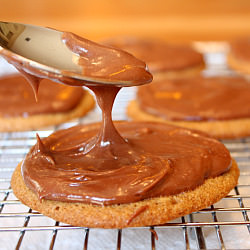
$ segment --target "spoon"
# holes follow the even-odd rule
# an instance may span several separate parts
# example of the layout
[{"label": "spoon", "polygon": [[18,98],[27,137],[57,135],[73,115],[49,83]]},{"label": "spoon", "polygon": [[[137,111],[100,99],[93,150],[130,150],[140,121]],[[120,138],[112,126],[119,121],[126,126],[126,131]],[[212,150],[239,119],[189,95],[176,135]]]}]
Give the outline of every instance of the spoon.
[{"label": "spoon", "polygon": [[[149,73],[145,64],[128,53],[121,50],[97,44],[88,40],[66,32],[66,38],[70,37],[76,45],[78,52],[69,47],[64,38],[65,32],[59,31],[54,29],[25,24],[6,22],[0,22],[0,53],[8,62],[12,64],[18,69],[23,72],[39,78],[48,78],[55,81],[72,85],[84,85],[88,86],[99,85],[113,85],[118,87],[139,85],[152,82],[152,75]],[[130,71],[128,75],[126,71]],[[130,66],[129,62],[132,62]]]}]

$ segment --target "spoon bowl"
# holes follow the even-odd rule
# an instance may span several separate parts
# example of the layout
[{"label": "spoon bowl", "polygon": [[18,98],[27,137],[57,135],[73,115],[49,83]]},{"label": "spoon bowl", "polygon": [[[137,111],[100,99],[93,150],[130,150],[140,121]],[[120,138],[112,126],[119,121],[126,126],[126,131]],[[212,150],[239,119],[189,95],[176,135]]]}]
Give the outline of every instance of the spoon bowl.
[{"label": "spoon bowl", "polygon": [[128,86],[141,85],[151,81],[150,77],[140,82],[118,80],[107,78],[100,76],[86,76],[83,72],[83,67],[77,64],[76,60],[77,58],[76,54],[70,50],[62,40],[63,32],[54,29],[48,28],[25,24],[6,22],[0,22],[0,53],[5,59],[16,67],[27,73],[40,78],[49,78],[55,81],[75,85],[103,85]]}]

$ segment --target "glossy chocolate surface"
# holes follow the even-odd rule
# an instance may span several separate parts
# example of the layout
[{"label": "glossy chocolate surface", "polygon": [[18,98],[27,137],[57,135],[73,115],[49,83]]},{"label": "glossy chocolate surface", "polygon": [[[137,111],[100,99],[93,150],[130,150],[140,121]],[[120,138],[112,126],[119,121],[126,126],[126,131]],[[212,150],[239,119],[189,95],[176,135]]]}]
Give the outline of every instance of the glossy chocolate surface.
[{"label": "glossy chocolate surface", "polygon": [[106,45],[110,45],[116,48],[124,49],[138,58],[146,62],[149,67],[150,71],[154,73],[164,71],[176,71],[192,67],[203,65],[204,63],[202,54],[194,50],[191,46],[185,45],[175,45],[167,43],[162,41],[146,39],[128,38],[114,38],[102,42]]},{"label": "glossy chocolate surface", "polygon": [[114,123],[126,144],[120,143],[98,145],[89,150],[89,143],[100,131],[101,124],[83,125],[78,126],[56,132],[33,147],[27,156],[22,166],[22,172],[26,185],[37,193],[40,198],[72,202],[82,202],[100,205],[108,205],[135,202],[143,199],[180,193],[184,191],[191,190],[203,183],[206,178],[217,176],[227,171],[231,164],[231,158],[227,149],[218,141],[185,129],[158,123],[131,122]]},{"label": "glossy chocolate surface", "polygon": [[72,33],[68,32],[64,32],[62,36],[62,40],[71,51],[75,53],[76,57],[72,59],[75,60],[78,65],[82,67],[82,75],[87,77],[91,77],[96,79],[98,86],[98,79],[100,86],[101,81],[122,81],[124,85],[122,86],[126,86],[126,82],[130,82],[134,85],[138,85],[142,83],[146,83],[151,82],[152,78],[151,74],[145,70],[146,64],[142,61],[136,58],[132,55],[122,50],[116,48],[109,47],[99,44],[78,36]]},{"label": "glossy chocolate surface", "polygon": [[199,121],[222,120],[226,120],[250,117],[250,82],[244,78],[238,77],[201,77],[173,80],[167,80],[157,81],[147,86],[141,86],[138,91],[137,98],[140,108],[144,111],[150,114],[161,117],[168,120],[179,121]]},{"label": "glossy chocolate surface", "polygon": [[76,88],[55,83],[49,80],[45,79],[41,82],[41,86],[38,93],[38,101],[36,101],[33,91],[31,87],[27,81],[23,76],[17,74],[15,75],[6,76],[0,78],[0,116],[5,117],[26,117],[32,115],[65,112],[69,111],[75,108],[79,103],[86,92],[80,87]]}]

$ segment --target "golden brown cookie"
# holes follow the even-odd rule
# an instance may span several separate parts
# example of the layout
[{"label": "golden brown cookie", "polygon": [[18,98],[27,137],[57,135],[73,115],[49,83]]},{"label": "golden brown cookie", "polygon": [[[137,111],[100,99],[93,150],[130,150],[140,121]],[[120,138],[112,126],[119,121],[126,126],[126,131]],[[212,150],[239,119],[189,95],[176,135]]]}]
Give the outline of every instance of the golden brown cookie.
[{"label": "golden brown cookie", "polygon": [[235,40],[229,43],[230,46],[228,47],[230,48],[229,52],[227,56],[227,61],[229,66],[233,69],[242,73],[246,74],[250,74],[250,38],[249,38],[245,37],[247,38],[243,38],[236,40]]},{"label": "golden brown cookie", "polygon": [[94,107],[95,103],[93,96],[87,91],[79,87],[72,87],[53,82],[46,79],[42,81],[38,93],[38,100],[36,102],[33,90],[24,77],[17,74],[15,75],[6,76],[0,78],[0,131],[6,132],[17,131],[22,131],[36,129],[51,125],[56,125],[74,118],[83,116],[91,109]]},{"label": "golden brown cookie", "polygon": [[139,87],[136,99],[130,102],[127,108],[127,112],[128,116],[137,121],[150,121],[163,122],[179,126],[202,131],[217,138],[236,138],[245,137],[250,135],[250,108],[249,104],[250,92],[250,86],[249,81],[241,77],[207,77],[198,76],[193,78],[184,78],[182,79],[155,81],[151,84]]},{"label": "golden brown cookie", "polygon": [[133,37],[119,37],[115,38],[111,38],[102,42],[106,45],[119,48],[129,52],[141,60],[145,61],[154,77],[154,79],[167,78],[174,78],[189,77],[197,74],[206,67],[204,61],[202,54],[193,49],[191,45],[176,45],[161,41],[152,39],[141,39]]},{"label": "golden brown cookie", "polygon": [[239,175],[237,164],[233,161],[232,166],[229,171],[222,175],[214,178],[207,179],[204,184],[191,191],[181,193],[181,194],[164,197],[154,198],[128,204],[105,206],[98,206],[79,203],[72,203],[47,200],[39,200],[33,191],[27,188],[23,180],[21,173],[21,162],[17,167],[12,177],[11,184],[14,193],[19,200],[28,206],[56,220],[76,226],[103,228],[113,228],[136,227],[142,226],[162,224],[179,217],[204,208],[211,205],[226,196],[237,183]]}]

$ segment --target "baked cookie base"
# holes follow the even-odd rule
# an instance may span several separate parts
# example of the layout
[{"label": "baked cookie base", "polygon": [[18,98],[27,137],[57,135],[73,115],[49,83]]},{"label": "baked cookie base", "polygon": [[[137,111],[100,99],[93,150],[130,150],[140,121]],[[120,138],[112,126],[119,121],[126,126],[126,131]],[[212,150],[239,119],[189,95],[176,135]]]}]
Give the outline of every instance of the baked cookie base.
[{"label": "baked cookie base", "polygon": [[15,195],[20,201],[35,210],[56,220],[76,226],[99,228],[120,228],[145,226],[162,224],[179,217],[207,207],[218,201],[227,195],[233,187],[237,185],[239,174],[239,170],[234,160],[232,166],[228,172],[218,177],[208,179],[200,186],[193,190],[176,195],[149,199],[138,202],[126,204],[107,206],[101,206],[79,203],[62,202],[47,200],[39,200],[35,193],[26,186],[21,175],[21,162],[17,167],[12,176],[11,185]]},{"label": "baked cookie base", "polygon": [[73,110],[66,112],[54,113],[48,114],[32,115],[25,118],[23,117],[9,117],[11,118],[0,117],[0,132],[4,132],[23,131],[38,129],[44,127],[52,125],[56,125],[65,122],[74,118],[80,117],[84,115],[89,111],[95,106],[95,102],[94,98],[87,90],[82,99],[79,103]]},{"label": "baked cookie base", "polygon": [[169,79],[176,79],[192,77],[197,75],[200,74],[201,71],[205,69],[205,64],[202,63],[202,64],[191,67],[190,67],[183,69],[170,71],[154,72],[153,73],[154,80]]},{"label": "baked cookie base", "polygon": [[168,121],[160,117],[155,116],[147,113],[141,110],[136,100],[132,100],[129,104],[127,108],[127,115],[136,121],[149,121],[162,122],[191,129],[202,131],[216,138],[221,139],[227,139],[240,138],[250,136],[250,118],[245,118],[232,120],[216,121],[200,121],[196,122],[188,121]]}]

